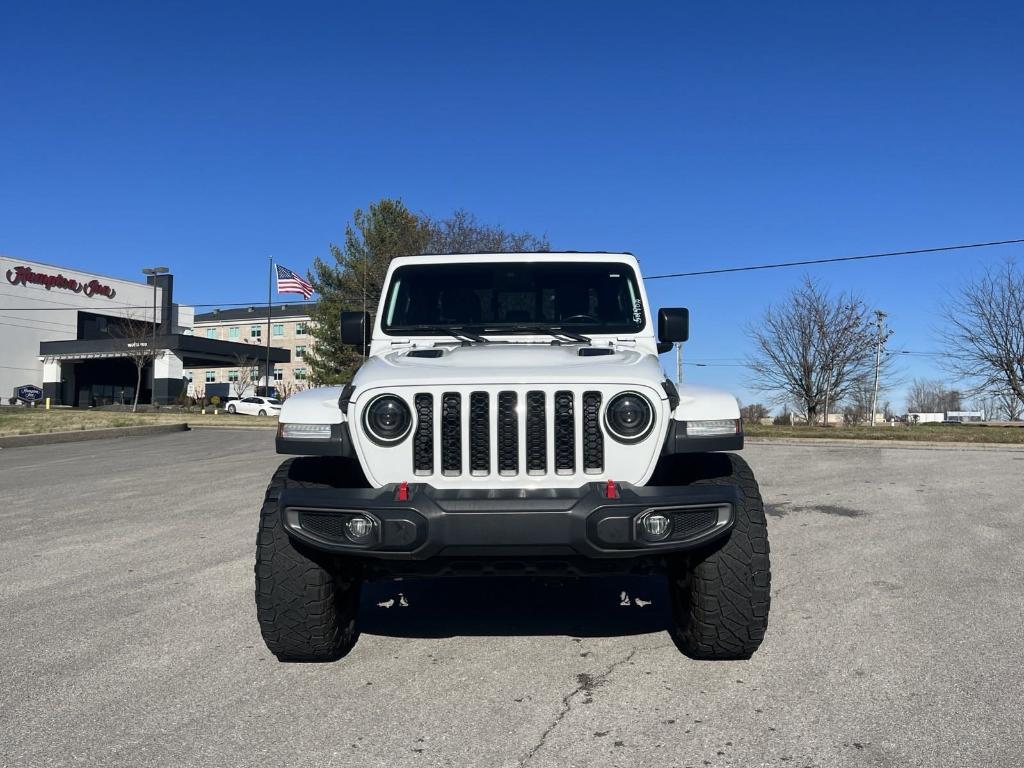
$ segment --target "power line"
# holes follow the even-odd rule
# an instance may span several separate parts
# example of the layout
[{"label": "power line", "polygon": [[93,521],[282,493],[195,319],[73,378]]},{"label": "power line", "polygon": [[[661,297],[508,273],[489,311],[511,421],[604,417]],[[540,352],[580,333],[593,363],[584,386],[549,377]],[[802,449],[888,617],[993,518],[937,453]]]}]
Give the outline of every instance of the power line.
[{"label": "power line", "polygon": [[1024,238],[917,249],[885,252],[851,256],[827,258],[725,268],[647,276],[643,279],[651,280],[741,272],[790,267],[865,260],[951,251],[963,250],[1024,243]]}]

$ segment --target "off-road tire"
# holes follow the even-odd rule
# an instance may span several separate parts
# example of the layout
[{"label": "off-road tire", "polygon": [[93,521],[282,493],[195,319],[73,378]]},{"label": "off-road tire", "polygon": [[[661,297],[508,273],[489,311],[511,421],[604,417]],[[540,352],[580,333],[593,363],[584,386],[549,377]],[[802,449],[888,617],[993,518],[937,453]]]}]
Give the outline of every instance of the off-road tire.
[{"label": "off-road tire", "polygon": [[730,454],[707,454],[691,470],[705,475],[691,480],[690,485],[734,485],[738,492],[735,525],[727,538],[677,561],[669,576],[674,618],[673,637],[680,650],[690,658],[709,660],[747,660],[759,648],[767,628],[770,604],[770,562],[766,520],[759,488],[749,465],[740,457]]},{"label": "off-road tire", "polygon": [[282,525],[277,502],[282,489],[289,487],[331,487],[326,481],[331,461],[312,456],[286,460],[275,473],[267,489],[260,516],[255,569],[255,597],[260,628],[266,645],[281,662],[332,662],[347,654],[357,640],[356,618],[361,584],[355,569],[325,555],[306,548],[290,539]]},{"label": "off-road tire", "polygon": [[236,412],[236,407],[233,405],[229,405],[227,408],[228,413],[233,414],[237,413]]}]

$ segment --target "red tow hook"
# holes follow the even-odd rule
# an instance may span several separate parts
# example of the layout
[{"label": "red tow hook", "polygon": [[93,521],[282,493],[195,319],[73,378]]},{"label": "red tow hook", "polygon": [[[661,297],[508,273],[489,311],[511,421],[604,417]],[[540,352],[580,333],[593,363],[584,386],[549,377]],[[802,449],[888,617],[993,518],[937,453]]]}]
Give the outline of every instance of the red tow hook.
[{"label": "red tow hook", "polygon": [[395,497],[395,501],[409,501],[409,487],[407,481],[402,481],[396,490]]},{"label": "red tow hook", "polygon": [[605,493],[606,498],[610,499],[614,499],[619,498],[619,492],[614,480],[608,478],[606,486]]}]

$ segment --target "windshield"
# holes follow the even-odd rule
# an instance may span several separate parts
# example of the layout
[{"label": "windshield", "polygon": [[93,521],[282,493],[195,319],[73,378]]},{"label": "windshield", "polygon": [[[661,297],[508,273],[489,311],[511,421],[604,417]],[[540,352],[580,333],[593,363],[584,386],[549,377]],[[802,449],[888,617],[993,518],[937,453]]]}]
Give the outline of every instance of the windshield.
[{"label": "windshield", "polygon": [[549,328],[565,327],[581,333],[636,333],[644,328],[646,321],[634,271],[627,265],[618,263],[547,262],[479,262],[462,264],[411,264],[395,269],[386,297],[382,327],[385,333],[408,335],[436,335],[438,326],[483,332],[512,333],[543,333]]}]

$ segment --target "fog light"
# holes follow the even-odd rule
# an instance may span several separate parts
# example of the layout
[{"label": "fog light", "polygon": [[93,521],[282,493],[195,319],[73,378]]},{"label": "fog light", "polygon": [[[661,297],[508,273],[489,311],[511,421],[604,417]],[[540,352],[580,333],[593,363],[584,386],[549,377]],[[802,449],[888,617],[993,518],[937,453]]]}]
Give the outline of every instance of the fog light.
[{"label": "fog light", "polygon": [[372,539],[374,535],[374,521],[368,517],[360,516],[355,516],[348,520],[345,526],[346,535],[353,543],[362,544],[369,543]]},{"label": "fog light", "polygon": [[641,528],[643,537],[650,541],[658,541],[667,537],[670,531],[671,525],[671,521],[669,517],[660,513],[649,513],[641,519]]}]

